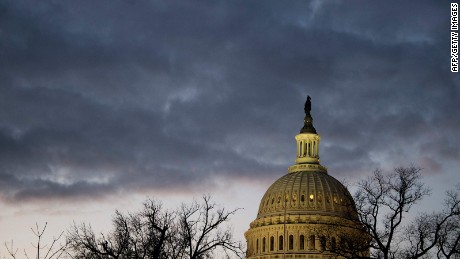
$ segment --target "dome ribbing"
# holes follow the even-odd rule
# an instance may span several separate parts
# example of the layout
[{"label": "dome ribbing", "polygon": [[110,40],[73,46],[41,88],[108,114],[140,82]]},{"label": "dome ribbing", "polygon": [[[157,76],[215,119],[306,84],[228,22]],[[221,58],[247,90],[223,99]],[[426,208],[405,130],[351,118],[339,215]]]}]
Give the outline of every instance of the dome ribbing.
[{"label": "dome ribbing", "polygon": [[342,217],[347,218],[356,218],[353,201],[349,192],[339,181],[324,172],[309,172],[301,171],[286,174],[273,183],[267,190],[260,203],[257,219],[265,217],[288,214],[311,215],[325,215]]}]

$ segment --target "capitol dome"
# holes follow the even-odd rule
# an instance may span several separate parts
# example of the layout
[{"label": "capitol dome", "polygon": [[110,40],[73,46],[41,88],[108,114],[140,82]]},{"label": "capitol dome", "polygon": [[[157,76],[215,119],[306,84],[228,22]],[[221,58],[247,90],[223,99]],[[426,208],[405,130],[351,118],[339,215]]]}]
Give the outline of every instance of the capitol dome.
[{"label": "capitol dome", "polygon": [[310,96],[308,97],[305,106],[305,114],[304,125],[296,137],[297,147],[296,164],[288,168],[288,172],[273,183],[262,197],[256,219],[250,223],[250,228],[245,234],[247,242],[247,258],[254,259],[293,258],[341,258],[357,255],[365,255],[369,253],[367,246],[368,240],[359,221],[354,202],[347,188],[336,179],[328,174],[326,168],[320,164],[319,151],[320,137],[313,125]]},{"label": "capitol dome", "polygon": [[349,205],[353,206],[351,195],[345,187],[337,180],[323,171],[314,171],[310,172],[304,171],[299,171],[286,174],[273,183],[266,192],[261,201],[258,212],[257,219],[279,215],[289,214],[308,215],[319,215],[343,217],[354,217],[356,220],[356,214],[349,210]]}]

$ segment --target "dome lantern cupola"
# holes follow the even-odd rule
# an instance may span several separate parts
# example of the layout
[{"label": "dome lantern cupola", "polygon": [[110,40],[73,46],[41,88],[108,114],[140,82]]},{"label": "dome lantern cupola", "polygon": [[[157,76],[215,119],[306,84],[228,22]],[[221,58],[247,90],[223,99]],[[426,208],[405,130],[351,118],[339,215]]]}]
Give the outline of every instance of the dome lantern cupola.
[{"label": "dome lantern cupola", "polygon": [[304,121],[304,125],[300,131],[300,134],[296,135],[295,137],[297,144],[297,148],[296,165],[290,167],[288,172],[295,172],[300,170],[304,171],[305,169],[309,170],[322,171],[326,172],[325,168],[320,165],[319,150],[320,137],[313,125],[313,119],[310,113],[311,111],[311,100],[310,96],[308,96],[304,106],[305,116]]}]

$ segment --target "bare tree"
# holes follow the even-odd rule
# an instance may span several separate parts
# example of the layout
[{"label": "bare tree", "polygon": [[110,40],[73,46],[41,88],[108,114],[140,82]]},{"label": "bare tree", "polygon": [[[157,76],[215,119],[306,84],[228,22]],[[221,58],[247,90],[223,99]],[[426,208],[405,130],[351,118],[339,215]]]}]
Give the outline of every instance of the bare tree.
[{"label": "bare tree", "polygon": [[[374,171],[373,175],[357,184],[359,189],[354,196],[360,220],[367,230],[369,235],[372,239],[370,243],[372,250],[372,256],[379,258],[397,258],[400,253],[401,248],[399,245],[403,237],[399,235],[403,228],[402,221],[413,205],[420,201],[420,200],[431,192],[420,180],[421,178],[420,169],[412,166],[407,168],[401,167],[395,169],[393,173],[385,175],[379,170]],[[427,252],[422,251],[420,256]]]},{"label": "bare tree", "polygon": [[171,242],[170,238],[173,233],[171,230],[174,218],[173,213],[163,210],[161,203],[153,200],[147,200],[144,204],[143,210],[140,213],[124,215],[116,210],[113,222],[113,231],[107,235],[102,234],[98,238],[89,225],[83,224],[79,226],[74,224],[73,228],[69,233],[68,238],[74,259],[75,258],[170,258],[166,253],[167,242]]},{"label": "bare tree", "polygon": [[437,244],[438,250],[437,254],[438,258],[442,258],[443,255],[446,258],[460,258],[460,193],[460,185],[458,185],[456,190],[448,191],[446,197],[445,202],[445,208],[442,215],[441,220],[437,222],[440,226],[439,237]]},{"label": "bare tree", "polygon": [[209,196],[204,196],[202,203],[194,202],[190,205],[183,204],[178,212],[179,224],[179,234],[182,240],[181,245],[186,252],[183,258],[193,259],[210,258],[214,258],[213,253],[216,249],[222,249],[227,255],[230,252],[242,258],[244,252],[241,243],[233,240],[232,231],[228,228],[224,230],[219,228],[223,223],[228,222],[230,218],[238,209],[231,211],[227,211],[222,208],[217,208],[215,203],[211,202]]},{"label": "bare tree", "polygon": [[364,226],[371,239],[369,243],[372,258],[434,258],[460,258],[460,199],[459,194],[460,186],[455,190],[447,192],[443,209],[436,212],[422,212],[410,222],[402,222],[407,217],[410,209],[431,192],[421,181],[421,169],[413,166],[396,168],[393,173],[385,175],[379,170],[374,171],[373,175],[358,184],[358,190],[355,194],[354,198],[360,221]]},{"label": "bare tree", "polygon": [[400,250],[400,256],[406,258],[416,258],[431,257],[431,251],[436,245],[439,236],[439,232],[441,225],[440,221],[442,216],[438,213],[422,213],[406,227],[405,227],[404,231],[406,238],[405,242],[408,243]]},{"label": "bare tree", "polygon": [[[448,191],[441,210],[433,212],[423,212],[417,215],[412,221],[408,222],[410,209],[431,192],[421,181],[421,168],[411,167],[396,168],[393,173],[385,175],[379,170],[374,171],[373,175],[364,180],[359,182],[357,191],[352,199],[345,206],[349,216],[345,218],[349,223],[333,224],[323,227],[314,235],[320,236],[321,251],[323,255],[332,258],[456,258],[460,258],[460,185],[454,190]],[[356,205],[357,211],[352,210]]]},{"label": "bare tree", "polygon": [[[325,257],[333,259],[341,258],[352,259],[370,259],[369,251],[370,237],[360,223],[355,221],[349,221],[348,224],[344,223],[339,225],[335,224],[330,224],[322,227],[317,231],[315,232],[315,236],[318,236],[320,241],[320,251],[323,255]],[[343,225],[349,225],[346,227]]]},{"label": "bare tree", "polygon": [[[43,244],[43,236],[46,230],[47,226],[47,221],[41,229],[36,222],[36,229],[31,228],[31,230],[36,237],[37,238],[36,245],[32,244],[36,250],[36,255],[32,258],[39,259],[58,259],[63,257],[66,253],[67,243],[60,243],[61,238],[64,232],[61,232],[58,237],[53,237],[51,244]],[[5,245],[9,258],[16,259],[18,258],[18,249],[14,247],[13,240],[9,247],[6,242]],[[25,249],[23,250],[25,258],[29,259],[31,258]],[[7,257],[2,257],[5,259]]]},{"label": "bare tree", "polygon": [[444,203],[444,207],[440,212],[426,213],[422,213],[409,225],[405,228],[406,238],[408,245],[404,247],[401,253],[401,257],[408,258],[418,258],[425,257],[432,258],[433,254],[433,250],[437,248],[436,254],[437,258],[460,258],[460,200],[459,195],[460,185],[456,190],[448,191]]},{"label": "bare tree", "polygon": [[238,256],[242,255],[242,246],[240,242],[234,241],[230,229],[223,229],[224,225],[237,210],[227,212],[221,208],[217,208],[215,204],[211,202],[209,197],[205,196],[202,203],[194,202],[190,205],[183,204],[177,211],[167,211],[163,209],[160,203],[150,199],[144,203],[144,208],[140,213],[124,215],[117,211],[113,220],[114,229],[107,235],[101,234],[98,238],[89,225],[83,224],[79,226],[75,225],[68,235],[72,256],[77,259],[84,258],[93,259],[150,258],[161,259],[178,258],[190,259],[215,258],[214,252],[219,249],[228,255],[230,253]]}]

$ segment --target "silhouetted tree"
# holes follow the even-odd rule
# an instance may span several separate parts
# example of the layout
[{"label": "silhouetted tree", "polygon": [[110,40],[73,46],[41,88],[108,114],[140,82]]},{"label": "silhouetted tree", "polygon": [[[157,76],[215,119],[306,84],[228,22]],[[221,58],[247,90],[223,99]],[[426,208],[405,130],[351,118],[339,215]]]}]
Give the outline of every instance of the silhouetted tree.
[{"label": "silhouetted tree", "polygon": [[324,257],[334,259],[340,258],[355,259],[365,259],[369,258],[370,238],[364,228],[360,228],[355,224],[356,222],[351,221],[347,227],[343,225],[330,224],[326,226],[323,226],[319,229],[314,234],[319,237],[320,243],[320,251]]},{"label": "silhouetted tree", "polygon": [[174,217],[173,213],[168,211],[164,211],[161,204],[153,200],[149,200],[143,203],[143,209],[140,213],[124,215],[116,210],[113,222],[113,229],[111,233],[97,237],[89,225],[83,224],[79,226],[74,225],[67,237],[71,248],[73,257],[78,258],[167,258],[165,254],[167,244],[173,233],[172,228]]},{"label": "silhouetted tree", "polygon": [[[37,239],[36,244],[34,247],[36,249],[36,253],[34,257],[29,257],[29,255],[25,249],[23,250],[25,258],[30,259],[30,258],[41,259],[57,259],[61,258],[66,255],[67,243],[60,243],[61,238],[64,232],[61,232],[58,237],[53,237],[53,241],[49,244],[43,244],[42,239],[47,227],[47,221],[41,229],[36,222],[36,229],[31,228],[31,230]],[[15,248],[12,240],[9,247],[6,242],[5,245],[8,254],[7,257],[14,259],[18,259],[19,257],[17,254],[19,249]],[[3,256],[4,259],[8,258]]]},{"label": "silhouetted tree", "polygon": [[241,257],[243,253],[242,244],[233,240],[231,228],[221,229],[220,227],[223,223],[227,222],[230,218],[237,210],[227,211],[222,208],[217,208],[215,203],[211,202],[209,197],[203,197],[202,203],[194,202],[190,205],[183,204],[177,214],[179,225],[179,230],[178,234],[181,240],[180,244],[185,253],[182,258],[196,259],[205,258],[210,258],[214,251],[220,249],[225,253],[231,252]]},{"label": "silhouetted tree", "polygon": [[436,253],[437,258],[460,258],[460,200],[458,191],[460,190],[460,185],[456,190],[448,191],[444,203],[444,207],[441,212],[425,213],[421,214],[409,225],[405,228],[405,235],[407,244],[403,249],[400,256],[407,258],[419,258],[425,255],[431,255],[431,250],[437,250]]},{"label": "silhouetted tree", "polygon": [[438,252],[436,253],[439,259],[442,255],[446,258],[460,258],[460,193],[460,185],[457,185],[456,190],[448,191],[446,196],[445,203],[445,209],[440,221],[442,224],[440,228],[439,235],[439,239],[437,243]]},{"label": "silhouetted tree", "polygon": [[113,220],[113,230],[108,234],[97,237],[89,225],[83,224],[79,226],[75,225],[69,233],[68,238],[71,250],[71,255],[75,258],[103,259],[110,258],[182,258],[190,259],[215,258],[214,252],[219,249],[226,254],[233,254],[241,257],[243,251],[241,243],[233,240],[230,228],[223,229],[224,225],[237,210],[229,211],[216,207],[215,203],[211,202],[209,197],[205,196],[201,203],[195,201],[190,205],[183,204],[180,208],[174,211],[164,210],[159,202],[152,200],[145,201],[143,210],[139,213],[124,215],[117,211]]},{"label": "silhouetted tree", "polygon": [[[321,236],[321,251],[331,258],[431,258],[460,258],[460,185],[454,190],[447,192],[442,210],[430,213],[426,212],[421,213],[409,222],[402,222],[407,218],[411,208],[425,197],[430,194],[430,190],[421,182],[421,169],[412,166],[397,168],[391,173],[386,175],[377,169],[370,177],[358,183],[358,189],[354,196],[354,205],[352,199],[346,207],[353,208],[355,204],[359,218],[349,217],[351,231],[341,231],[342,226],[331,225],[323,229],[317,234]],[[349,215],[354,215],[352,210]]]},{"label": "silhouetted tree", "polygon": [[372,256],[379,258],[396,258],[400,248],[397,243],[403,238],[400,235],[403,227],[402,223],[406,213],[408,213],[412,206],[418,202],[431,192],[420,180],[421,176],[420,169],[412,166],[405,168],[396,168],[393,173],[385,175],[377,169],[368,179],[359,182],[358,187],[359,188],[354,197],[360,221],[365,227],[371,239],[370,246],[372,248]]},{"label": "silhouetted tree", "polygon": [[[447,192],[444,206],[441,211],[429,213],[425,212],[421,213],[410,222],[402,222],[407,218],[411,208],[425,197],[430,194],[430,190],[421,181],[421,169],[412,166],[396,168],[391,174],[383,174],[380,170],[376,170],[370,177],[358,183],[358,189],[353,197],[359,217],[358,227],[362,223],[363,229],[355,228],[355,231],[339,233],[332,231],[338,241],[332,246],[329,242],[323,252],[333,252],[332,257],[339,255],[346,258],[430,258],[434,256],[441,258],[460,258],[460,209],[459,186],[456,190]],[[368,256],[362,252],[370,248]]]}]

